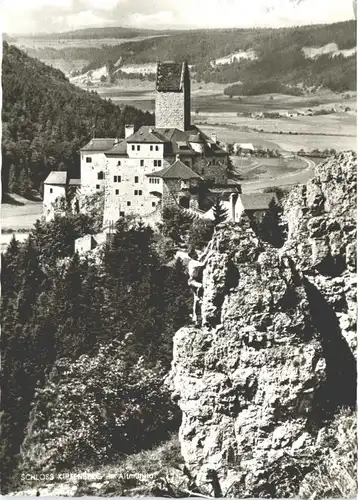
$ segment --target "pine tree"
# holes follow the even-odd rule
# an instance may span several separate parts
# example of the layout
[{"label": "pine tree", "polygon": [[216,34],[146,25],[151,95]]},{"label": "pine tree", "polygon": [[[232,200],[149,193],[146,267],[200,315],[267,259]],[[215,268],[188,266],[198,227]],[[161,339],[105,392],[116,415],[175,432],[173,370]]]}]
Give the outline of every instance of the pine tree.
[{"label": "pine tree", "polygon": [[18,192],[20,195],[25,197],[28,196],[30,190],[29,185],[29,180],[27,171],[26,167],[23,166],[20,171],[18,182]]},{"label": "pine tree", "polygon": [[225,221],[227,221],[226,220],[228,216],[227,209],[225,209],[222,205],[221,200],[220,202],[219,197],[217,197],[215,203],[213,207],[214,221],[215,226]]},{"label": "pine tree", "polygon": [[9,170],[8,186],[8,190],[11,194],[12,193],[16,192],[17,180],[17,173],[16,168],[14,164],[11,164]]}]

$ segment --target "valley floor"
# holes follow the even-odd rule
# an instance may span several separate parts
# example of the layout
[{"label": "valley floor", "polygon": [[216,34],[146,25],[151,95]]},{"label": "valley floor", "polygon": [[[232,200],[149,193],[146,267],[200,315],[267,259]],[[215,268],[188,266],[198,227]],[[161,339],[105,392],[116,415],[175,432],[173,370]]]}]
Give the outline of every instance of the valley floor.
[{"label": "valley floor", "polygon": [[1,238],[0,242],[1,248],[1,252],[4,252],[13,235],[20,241],[25,240],[37,219],[40,219],[42,215],[42,202],[28,200],[16,194],[13,194],[7,198],[6,202],[1,204]]}]

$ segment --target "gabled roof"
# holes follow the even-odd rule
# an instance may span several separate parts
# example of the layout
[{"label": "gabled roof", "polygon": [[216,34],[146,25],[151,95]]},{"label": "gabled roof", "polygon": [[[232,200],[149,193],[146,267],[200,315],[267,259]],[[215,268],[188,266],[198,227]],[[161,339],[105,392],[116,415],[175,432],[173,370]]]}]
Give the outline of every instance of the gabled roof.
[{"label": "gabled roof", "polygon": [[242,194],[241,199],[243,206],[245,210],[265,210],[270,208],[270,204],[272,200],[276,201],[276,197],[274,193],[255,193],[251,194]]},{"label": "gabled roof", "polygon": [[182,87],[182,77],[185,63],[181,63],[165,62],[164,63],[158,62],[157,69],[156,89],[159,91],[180,91]]},{"label": "gabled roof", "polygon": [[81,148],[81,151],[106,151],[113,147],[114,144],[117,139],[113,138],[94,138]]},{"label": "gabled roof", "polygon": [[44,182],[44,184],[61,185],[66,185],[67,179],[67,172],[65,171],[52,171],[48,176]]},{"label": "gabled roof", "polygon": [[159,177],[165,179],[180,179],[184,180],[197,179],[203,179],[189,167],[179,160],[177,160],[171,165],[163,169],[146,175],[146,176],[151,177]]},{"label": "gabled roof", "polygon": [[123,140],[117,144],[115,144],[112,148],[105,152],[105,155],[119,155],[123,156],[123,155],[127,156],[127,141],[125,140]]},{"label": "gabled roof", "polygon": [[162,143],[167,142],[165,138],[160,134],[158,130],[153,127],[149,126],[142,126],[139,130],[130,136],[126,138],[127,143]]}]

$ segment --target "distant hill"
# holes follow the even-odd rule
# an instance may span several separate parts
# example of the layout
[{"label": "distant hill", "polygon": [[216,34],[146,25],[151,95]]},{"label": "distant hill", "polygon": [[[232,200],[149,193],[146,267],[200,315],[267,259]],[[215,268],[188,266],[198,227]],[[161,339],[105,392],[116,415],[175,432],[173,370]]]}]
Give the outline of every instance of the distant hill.
[{"label": "distant hill", "polygon": [[[110,68],[117,64],[151,63],[160,60],[168,60],[181,61],[186,59],[193,65],[197,80],[202,80],[207,82],[230,83],[240,81],[280,79],[284,84],[322,85],[335,90],[353,90],[355,86],[355,69],[356,63],[354,51],[356,44],[356,21],[349,21],[333,24],[274,29],[247,29],[191,30],[183,32],[172,32],[164,36],[160,36],[139,41],[131,41],[118,46],[104,47],[93,52],[85,58],[91,62],[83,69],[83,73],[106,65]],[[213,66],[213,61],[242,51],[250,51],[256,57]],[[313,59],[305,56],[310,47],[320,48],[334,43],[338,51],[336,58],[322,51],[322,55]]]},{"label": "distant hill", "polygon": [[101,27],[97,28],[86,28],[57,33],[43,34],[27,36],[28,38],[45,39],[51,40],[58,39],[93,39],[116,38],[132,38],[144,36],[149,36],[166,33],[168,31],[130,28],[126,27]]},{"label": "distant hill", "polygon": [[26,196],[34,189],[38,189],[50,170],[58,170],[65,169],[78,176],[79,172],[79,148],[90,139],[93,125],[96,125],[96,134],[105,137],[124,136],[124,123],[132,123],[136,126],[155,123],[152,114],[143,112],[131,107],[120,108],[109,101],[103,100],[94,92],[89,93],[71,84],[61,71],[52,68],[30,57],[15,47],[4,42],[3,47],[2,76],[3,99],[2,118],[3,133],[2,142],[2,179],[3,191],[9,190]]}]

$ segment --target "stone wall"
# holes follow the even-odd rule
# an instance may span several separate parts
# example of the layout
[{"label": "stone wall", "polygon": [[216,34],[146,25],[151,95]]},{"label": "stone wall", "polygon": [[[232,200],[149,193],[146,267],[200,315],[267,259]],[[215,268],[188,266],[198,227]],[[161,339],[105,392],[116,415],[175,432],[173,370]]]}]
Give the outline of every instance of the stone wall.
[{"label": "stone wall", "polygon": [[180,130],[185,130],[186,119],[185,118],[184,92],[163,92],[157,91],[155,101],[155,110],[156,128],[177,128]]},{"label": "stone wall", "polygon": [[204,179],[213,179],[217,183],[227,183],[227,158],[217,157],[202,157],[195,159],[193,164],[192,169],[197,173]]}]

